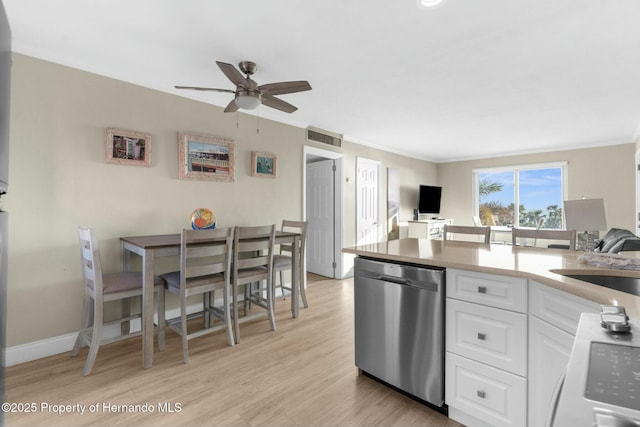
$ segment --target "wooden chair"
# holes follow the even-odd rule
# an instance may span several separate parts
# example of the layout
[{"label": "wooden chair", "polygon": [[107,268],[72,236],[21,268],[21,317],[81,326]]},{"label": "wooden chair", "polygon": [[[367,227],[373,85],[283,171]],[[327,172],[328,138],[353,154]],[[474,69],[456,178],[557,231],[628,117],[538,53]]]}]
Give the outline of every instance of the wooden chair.
[{"label": "wooden chair", "polygon": [[[232,277],[232,294],[234,334],[236,343],[240,343],[240,324],[265,314],[265,311],[247,316],[246,309],[248,301],[264,309],[269,318],[272,331],[276,329],[274,304],[273,297],[275,293],[273,289],[273,257],[276,225],[266,226],[236,227],[234,235]],[[240,285],[245,285],[245,315],[241,320],[238,311],[238,293]],[[266,292],[260,287],[255,291],[250,284],[262,281],[266,281]]]},{"label": "wooden chair", "polygon": [[532,229],[514,228],[512,229],[512,244],[516,247],[518,238],[528,238],[533,239],[536,243],[538,239],[547,240],[558,240],[567,241],[568,245],[551,244],[547,246],[550,248],[561,248],[575,251],[576,241],[576,230],[561,230],[539,229]]},{"label": "wooden chair", "polygon": [[466,226],[444,224],[443,239],[446,240],[451,240],[449,237],[449,233],[454,233],[472,235],[476,235],[483,236],[484,242],[482,242],[489,245],[490,241],[491,230],[489,226]]},{"label": "wooden chair", "polygon": [[[304,281],[305,273],[303,268],[304,264],[307,229],[307,221],[299,221],[283,220],[281,231],[290,231],[300,233],[300,241],[299,256],[300,264],[298,268],[300,288],[300,295],[302,299],[304,307],[308,309],[308,304],[305,291]],[[283,298],[285,295],[285,290],[292,291],[292,288],[284,286],[284,272],[287,270],[292,270],[293,256],[293,244],[280,244],[280,254],[274,254],[273,265],[273,283],[274,293],[277,286],[276,273],[280,273],[280,286]],[[283,254],[284,251],[291,255]]]},{"label": "wooden chair", "polygon": [[[229,297],[232,247],[233,241],[233,227],[199,230],[183,229],[181,235],[180,262],[180,270],[160,275],[166,281],[166,290],[180,297],[180,317],[166,322],[167,326],[181,336],[182,340],[183,359],[185,364],[189,362],[188,347],[188,340],[221,330],[226,328],[228,344],[233,347],[234,341],[230,311],[230,302]],[[193,295],[203,295],[203,315],[205,319],[205,328],[189,333],[187,326],[187,298]],[[215,302],[215,290],[223,290],[223,307],[214,307],[211,296]],[[209,318],[210,314],[222,321],[214,327],[210,325]],[[164,298],[161,298],[162,306],[158,308],[164,312]],[[164,334],[164,327],[160,333]],[[164,342],[163,338],[158,342]]]},{"label": "wooden chair", "polygon": [[[91,229],[78,226],[78,234],[83,278],[84,294],[83,310],[81,327],[76,339],[71,355],[76,357],[81,347],[87,345],[89,350],[82,374],[84,376],[89,375],[91,371],[101,344],[105,344],[141,335],[141,331],[131,333],[126,329],[122,329],[122,324],[136,318],[141,318],[140,314],[132,316],[129,315],[129,299],[136,297],[141,297],[143,289],[142,273],[138,272],[126,272],[103,274],[97,239]],[[104,303],[118,300],[127,302],[121,318],[105,323],[103,317]],[[103,328],[112,324],[120,324],[122,334],[109,339],[102,339]],[[160,295],[163,291],[164,281],[155,276],[154,281],[155,289]],[[164,323],[163,311],[159,310],[158,315],[159,325]]]}]

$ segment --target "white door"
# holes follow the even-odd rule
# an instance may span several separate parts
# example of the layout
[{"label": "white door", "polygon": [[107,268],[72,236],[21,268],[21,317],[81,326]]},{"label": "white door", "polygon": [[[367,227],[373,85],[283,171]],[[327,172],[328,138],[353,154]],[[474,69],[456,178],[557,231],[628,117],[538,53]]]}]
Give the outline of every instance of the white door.
[{"label": "white door", "polygon": [[307,271],[331,278],[335,277],[334,242],[335,236],[334,231],[335,211],[334,207],[335,171],[335,160],[324,160],[306,164],[306,191],[307,207],[306,212],[307,224],[307,248],[306,252],[307,262]]},{"label": "white door", "polygon": [[357,245],[369,244],[378,242],[378,174],[379,162],[362,158],[357,158],[356,207],[356,219]]}]

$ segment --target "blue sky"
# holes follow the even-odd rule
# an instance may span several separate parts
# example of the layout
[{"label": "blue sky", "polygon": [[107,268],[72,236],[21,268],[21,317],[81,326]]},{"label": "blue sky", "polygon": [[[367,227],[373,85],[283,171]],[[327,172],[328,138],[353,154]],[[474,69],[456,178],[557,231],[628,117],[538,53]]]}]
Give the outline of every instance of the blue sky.
[{"label": "blue sky", "polygon": [[[524,205],[527,210],[538,210],[546,211],[547,207],[551,205],[557,205],[562,209],[561,182],[561,168],[549,168],[547,169],[523,170],[519,174],[520,196],[520,204]],[[481,179],[487,178],[491,182],[499,183],[503,185],[503,190],[499,193],[493,193],[488,196],[483,198],[480,202],[494,201],[498,201],[502,203],[506,206],[514,202],[514,185],[513,172],[508,172],[480,174]]]}]

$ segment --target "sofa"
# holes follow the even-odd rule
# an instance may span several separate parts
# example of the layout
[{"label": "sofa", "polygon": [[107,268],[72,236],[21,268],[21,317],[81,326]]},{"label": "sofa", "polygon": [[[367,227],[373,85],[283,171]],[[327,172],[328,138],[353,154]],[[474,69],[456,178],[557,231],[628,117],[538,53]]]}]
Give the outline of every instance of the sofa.
[{"label": "sofa", "polygon": [[603,238],[598,241],[595,248],[595,252],[599,252],[618,253],[624,251],[640,251],[640,237],[637,236],[630,231],[625,229],[612,228],[607,232]]}]

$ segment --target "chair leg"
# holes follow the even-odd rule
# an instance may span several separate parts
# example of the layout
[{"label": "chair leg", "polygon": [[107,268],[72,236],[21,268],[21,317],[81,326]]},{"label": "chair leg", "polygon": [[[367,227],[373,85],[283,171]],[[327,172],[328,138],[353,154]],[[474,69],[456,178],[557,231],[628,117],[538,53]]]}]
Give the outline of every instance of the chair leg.
[{"label": "chair leg", "polygon": [[233,346],[235,342],[233,331],[233,324],[231,318],[231,313],[229,297],[229,286],[225,286],[223,290],[223,295],[224,317],[224,321],[226,325],[227,337],[229,346]]},{"label": "chair leg", "polygon": [[272,297],[275,293],[275,291],[273,287],[273,283],[270,276],[267,279],[267,305],[269,314],[269,318],[272,330],[275,331],[276,329],[275,317],[274,300]]},{"label": "chair leg", "polygon": [[[130,309],[131,303],[130,298],[125,298],[121,300],[121,317],[124,318],[129,317],[131,312],[131,307]],[[121,331],[121,335],[125,335],[129,334],[131,330],[130,325],[130,321],[125,321],[120,324]]]},{"label": "chair leg", "polygon": [[210,306],[211,292],[206,292],[202,294],[203,314],[203,328],[206,328],[205,329],[210,327],[210,313],[208,309]]},{"label": "chair leg", "polygon": [[308,308],[309,307],[306,296],[306,292],[305,288],[306,280],[304,273],[298,273],[300,274],[299,285],[299,292],[302,299],[303,304],[304,308]]},{"label": "chair leg", "polygon": [[159,351],[165,351],[166,346],[165,341],[166,326],[165,315],[165,294],[164,286],[160,286],[157,288],[158,292],[158,297],[157,299],[158,303],[158,307],[157,311],[158,315],[158,345]]},{"label": "chair leg", "polygon": [[92,312],[92,300],[90,296],[85,293],[83,304],[83,311],[81,323],[81,327],[78,333],[71,355],[73,357],[77,356],[78,353],[83,344],[83,337],[87,332],[89,328]]},{"label": "chair leg", "polygon": [[186,303],[186,296],[181,294],[180,298],[181,320],[181,327],[180,329],[182,341],[183,359],[184,363],[187,364],[189,363],[188,347],[187,326]]},{"label": "chair leg", "polygon": [[247,314],[249,309],[251,309],[251,300],[250,296],[252,291],[253,284],[251,283],[246,283],[248,284],[244,284],[244,298],[243,302],[244,306],[243,308],[245,317]]},{"label": "chair leg", "polygon": [[[284,283],[284,270],[281,270],[280,273],[280,285],[281,291],[283,298],[283,300],[286,300],[285,296]],[[275,280],[274,282],[274,287],[275,285]]]},{"label": "chair leg", "polygon": [[233,307],[232,312],[235,343],[237,344],[240,343],[239,319],[238,306],[238,285],[234,284],[232,287],[232,302]]},{"label": "chair leg", "polygon": [[85,364],[82,375],[87,376],[91,371],[97,355],[102,337],[103,317],[103,304],[101,300],[99,303],[94,304],[94,314],[92,335],[89,352]]}]

